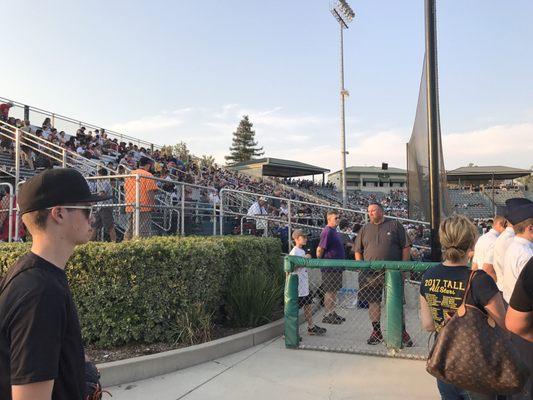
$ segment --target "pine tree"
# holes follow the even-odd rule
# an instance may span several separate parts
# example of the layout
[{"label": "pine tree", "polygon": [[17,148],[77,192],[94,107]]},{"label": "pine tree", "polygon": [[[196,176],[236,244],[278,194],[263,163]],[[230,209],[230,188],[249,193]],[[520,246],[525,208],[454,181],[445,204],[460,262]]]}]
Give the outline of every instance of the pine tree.
[{"label": "pine tree", "polygon": [[225,157],[228,163],[237,163],[251,160],[252,158],[260,156],[264,154],[262,146],[261,148],[257,147],[258,144],[255,140],[255,131],[252,129],[253,125],[249,120],[249,118],[246,114],[241,121],[237,129],[233,134],[232,146],[230,148],[230,155]]}]

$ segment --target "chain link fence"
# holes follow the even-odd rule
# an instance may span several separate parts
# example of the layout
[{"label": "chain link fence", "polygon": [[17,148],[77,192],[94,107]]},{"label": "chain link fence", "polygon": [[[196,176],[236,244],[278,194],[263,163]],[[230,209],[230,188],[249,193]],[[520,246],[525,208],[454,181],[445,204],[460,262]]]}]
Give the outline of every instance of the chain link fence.
[{"label": "chain link fence", "polygon": [[[286,343],[288,347],[339,352],[389,356],[418,359],[425,359],[428,355],[430,334],[422,330],[419,315],[419,282],[410,279],[411,273],[421,273],[434,263],[406,262],[368,262],[360,261],[307,259],[290,256],[286,258],[285,267],[287,274],[285,314],[286,320]],[[297,313],[298,309],[304,309],[304,320],[298,320]],[[306,287],[308,283],[309,296],[302,296],[307,292]]]},{"label": "chain link fence", "polygon": [[142,237],[172,235],[214,235],[217,231],[217,203],[214,188],[190,184],[172,180],[133,174],[135,175],[119,175],[88,177],[87,180],[92,192],[112,197],[95,206],[94,215],[94,240],[128,240],[134,237]]}]

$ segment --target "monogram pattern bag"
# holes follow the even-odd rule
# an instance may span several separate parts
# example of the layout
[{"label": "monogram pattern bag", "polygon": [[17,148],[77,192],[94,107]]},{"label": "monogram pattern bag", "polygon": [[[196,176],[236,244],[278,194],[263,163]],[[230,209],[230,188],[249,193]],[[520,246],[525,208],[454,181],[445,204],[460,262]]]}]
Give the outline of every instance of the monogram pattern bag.
[{"label": "monogram pattern bag", "polygon": [[492,318],[474,306],[466,304],[467,296],[470,290],[475,271],[471,272],[462,303],[457,311],[441,330],[430,352],[426,368],[429,373],[440,380],[466,390],[478,393],[489,394],[510,394],[520,392],[527,381],[529,372],[510,340],[508,333],[498,326]]}]

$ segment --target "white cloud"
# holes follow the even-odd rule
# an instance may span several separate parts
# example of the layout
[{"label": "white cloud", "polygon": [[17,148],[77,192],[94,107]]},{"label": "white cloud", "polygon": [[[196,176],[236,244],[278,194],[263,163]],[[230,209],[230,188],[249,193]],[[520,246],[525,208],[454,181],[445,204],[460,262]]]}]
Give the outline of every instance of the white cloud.
[{"label": "white cloud", "polygon": [[185,115],[191,112],[192,108],[184,108],[182,109],[178,109],[171,112],[163,111],[156,115],[143,117],[125,122],[113,124],[110,128],[115,131],[123,132],[132,136],[138,135],[142,136],[150,132],[164,130],[177,127],[183,124]]},{"label": "white cloud", "polygon": [[453,133],[443,136],[443,147],[446,166],[449,169],[467,165],[471,162],[477,165],[502,165],[516,167],[529,168],[533,163],[533,123],[528,122],[514,124],[498,125],[484,129]]},{"label": "white cloud", "polygon": [[[278,107],[261,110],[243,107],[237,104],[228,104],[216,109],[184,108],[114,125],[113,129],[162,144],[172,144],[182,141],[186,142],[194,154],[212,154],[222,164],[231,143],[232,135],[243,115],[249,115],[256,131],[256,139],[265,152],[265,156],[292,159],[325,167],[334,171],[340,169],[340,146],[338,121],[332,118],[308,114],[291,114]],[[445,163],[447,170],[466,165],[471,162],[478,165],[502,165],[529,168],[533,162],[533,122],[520,123],[494,126],[484,129],[462,132],[454,132],[443,136]],[[409,139],[412,127],[370,130],[357,126],[356,120],[351,120],[347,130],[348,165],[379,165],[383,162],[388,162],[390,166],[405,168],[405,144]]]}]

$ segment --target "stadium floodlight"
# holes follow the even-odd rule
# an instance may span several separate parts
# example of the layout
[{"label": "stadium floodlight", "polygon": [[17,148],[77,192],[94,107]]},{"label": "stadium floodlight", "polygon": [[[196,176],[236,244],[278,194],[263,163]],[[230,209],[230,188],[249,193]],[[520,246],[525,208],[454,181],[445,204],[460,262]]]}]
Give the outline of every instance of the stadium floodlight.
[{"label": "stadium floodlight", "polygon": [[345,99],[348,95],[348,91],[344,88],[344,67],[343,44],[343,30],[348,29],[348,25],[355,17],[355,13],[353,10],[345,0],[336,0],[330,4],[330,11],[339,24],[340,28],[340,83],[341,113],[341,147],[342,191],[343,207],[347,208],[347,195],[346,160],[346,146],[345,123]]}]

